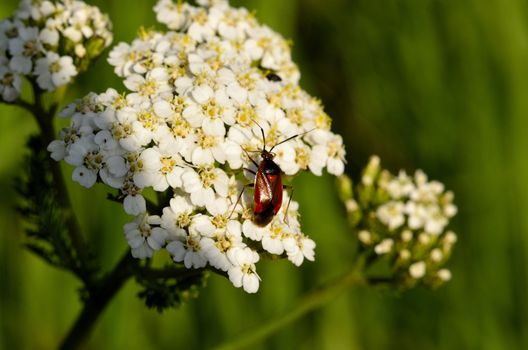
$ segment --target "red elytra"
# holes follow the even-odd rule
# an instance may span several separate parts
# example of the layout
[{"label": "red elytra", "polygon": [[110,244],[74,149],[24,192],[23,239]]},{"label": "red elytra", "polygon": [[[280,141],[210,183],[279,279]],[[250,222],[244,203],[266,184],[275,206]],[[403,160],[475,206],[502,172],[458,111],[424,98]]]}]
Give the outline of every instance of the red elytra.
[{"label": "red elytra", "polygon": [[259,226],[266,226],[280,210],[282,203],[283,195],[282,172],[280,168],[273,160],[274,154],[264,149],[261,153],[262,160],[258,166],[258,169],[255,177],[254,190],[254,222]]},{"label": "red elytra", "polygon": [[[255,182],[245,186],[241,192],[235,205],[235,209],[244,191],[245,187],[254,187],[253,209],[254,219],[254,223],[258,226],[263,227],[269,224],[273,218],[279,211],[282,205],[283,197],[283,188],[285,187],[282,182],[282,171],[278,165],[273,160],[275,155],[272,151],[277,146],[309,132],[294,135],[272,146],[270,150],[266,150],[266,143],[264,131],[259,125],[262,134],[263,142],[263,147],[260,153],[262,159],[259,164],[249,155],[248,151],[244,149],[244,151],[250,160],[257,168],[256,172],[247,168],[244,169],[255,174]],[[292,197],[291,194],[286,208],[288,208]],[[285,213],[285,220],[287,224],[287,216]]]}]

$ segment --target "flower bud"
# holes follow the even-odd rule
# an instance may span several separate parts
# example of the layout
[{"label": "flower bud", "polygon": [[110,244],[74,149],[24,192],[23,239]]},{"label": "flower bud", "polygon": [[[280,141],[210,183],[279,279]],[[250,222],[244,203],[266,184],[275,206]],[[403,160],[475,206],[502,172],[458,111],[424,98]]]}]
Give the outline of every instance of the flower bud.
[{"label": "flower bud", "polygon": [[[452,192],[446,191],[443,184],[437,181],[429,181],[424,171],[416,171],[413,177],[400,170],[397,176],[380,168],[379,158],[373,157],[363,172],[362,180],[352,191],[357,198],[353,206],[350,198],[344,203],[347,207],[352,206],[356,221],[354,226],[358,233],[358,238],[362,251],[372,254],[374,263],[379,261],[389,265],[385,268],[392,273],[392,278],[399,287],[408,288],[420,283],[435,287],[448,280],[446,270],[442,267],[448,259],[457,236],[451,231],[445,230],[451,218],[456,212],[456,207],[453,203],[454,196]],[[380,259],[387,255],[390,259]]]}]

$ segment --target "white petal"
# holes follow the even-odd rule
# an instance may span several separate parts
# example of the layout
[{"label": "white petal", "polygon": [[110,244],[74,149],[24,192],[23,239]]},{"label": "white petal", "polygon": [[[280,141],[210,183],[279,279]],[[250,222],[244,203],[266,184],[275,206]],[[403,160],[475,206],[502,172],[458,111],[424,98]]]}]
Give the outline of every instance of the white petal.
[{"label": "white petal", "polygon": [[219,168],[216,172],[216,178],[214,181],[214,185],[216,193],[221,196],[223,197],[227,197],[229,188],[229,179],[226,173],[221,170]]},{"label": "white petal", "polygon": [[201,190],[195,191],[191,193],[191,202],[195,205],[200,206],[204,206],[209,202],[213,201],[215,197],[214,192],[211,188],[204,189],[202,188]]},{"label": "white petal", "polygon": [[215,231],[215,226],[211,223],[210,219],[211,219],[209,216],[205,215],[198,215],[193,218],[193,219],[192,223],[190,227],[190,233],[193,234],[197,234],[205,236],[212,236]]},{"label": "white petal", "polygon": [[243,104],[247,99],[248,95],[247,90],[241,87],[237,84],[233,84],[229,86],[228,85],[227,91],[228,95],[239,103],[239,104]]},{"label": "white petal", "polygon": [[84,187],[88,188],[92,187],[95,183],[97,179],[97,172],[94,171],[86,168],[87,167],[81,166],[75,169],[72,174],[72,179],[80,184]]},{"label": "white petal", "polygon": [[338,176],[342,175],[344,171],[344,164],[341,160],[333,158],[329,158],[328,160],[327,167],[329,173]]},{"label": "white petal", "polygon": [[280,239],[275,239],[271,238],[268,236],[264,236],[262,240],[262,247],[267,251],[272,254],[281,255],[284,251],[284,247]]},{"label": "white petal", "polygon": [[173,256],[174,261],[178,262],[182,262],[187,252],[185,248],[183,243],[179,241],[174,241],[170,243],[169,243],[166,248]]},{"label": "white petal", "polygon": [[157,227],[152,230],[151,234],[147,239],[149,246],[153,248],[151,249],[157,250],[161,249],[161,248],[165,243],[166,238],[167,240],[168,235],[167,231],[161,228]]},{"label": "white petal", "polygon": [[200,104],[205,104],[214,94],[214,92],[211,87],[210,87],[206,85],[202,85],[197,87],[193,90],[192,95],[196,102]]},{"label": "white petal", "polygon": [[130,195],[126,196],[123,203],[124,207],[126,213],[130,215],[138,215],[142,213],[146,212],[146,202],[143,196],[141,195]]},{"label": "white petal", "polygon": [[226,130],[223,121],[220,119],[215,119],[205,118],[202,123],[202,127],[205,134],[213,136],[217,136],[221,137],[225,135],[226,134]]},{"label": "white petal", "polygon": [[120,156],[113,156],[108,158],[105,162],[108,169],[113,176],[119,177],[124,176],[128,171],[128,166],[125,162],[124,158]]},{"label": "white petal", "polygon": [[184,169],[180,167],[175,167],[174,170],[166,175],[166,179],[169,185],[173,188],[178,188],[182,187],[183,183],[181,177],[181,176],[184,171]]},{"label": "white petal", "polygon": [[134,258],[143,259],[152,257],[153,253],[153,250],[146,244],[142,244],[141,246],[132,249],[131,253]]},{"label": "white petal", "polygon": [[228,275],[230,280],[234,286],[238,288],[242,286],[243,273],[242,272],[240,268],[241,267],[233,267],[228,270]]},{"label": "white petal", "polygon": [[192,153],[192,160],[193,164],[198,165],[204,165],[213,164],[214,162],[214,158],[212,153],[210,149],[204,149],[200,147],[196,147]]},{"label": "white petal", "polygon": [[251,273],[253,274],[247,274],[243,276],[243,286],[244,290],[248,293],[255,293],[258,291],[259,287],[259,280],[255,273]]},{"label": "white petal", "polygon": [[154,110],[157,115],[163,118],[168,118],[166,119],[173,117],[175,113],[170,103],[164,100],[159,100],[154,103]]},{"label": "white petal", "polygon": [[60,140],[54,140],[48,145],[47,150],[51,153],[50,157],[56,161],[60,161],[64,158],[66,154],[66,150],[64,141]]}]

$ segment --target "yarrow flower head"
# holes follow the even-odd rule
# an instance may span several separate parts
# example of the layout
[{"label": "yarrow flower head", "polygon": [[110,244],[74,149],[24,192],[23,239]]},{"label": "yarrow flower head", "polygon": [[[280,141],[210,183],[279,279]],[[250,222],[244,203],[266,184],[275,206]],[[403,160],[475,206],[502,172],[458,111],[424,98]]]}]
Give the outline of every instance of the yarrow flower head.
[{"label": "yarrow flower head", "polygon": [[37,83],[40,89],[47,91],[52,91],[71,82],[78,73],[86,69],[91,60],[100,55],[103,49],[109,46],[112,40],[111,25],[106,15],[102,14],[97,7],[90,6],[81,1],[73,0],[52,1],[22,0],[17,10],[13,16],[0,22],[0,100],[7,102],[14,102],[20,94],[23,76]]},{"label": "yarrow flower head", "polygon": [[[188,268],[202,268],[208,265],[228,275],[233,285],[251,293],[258,291],[260,280],[255,265],[264,256],[274,255],[286,258],[299,267],[305,259],[314,260],[315,243],[302,232],[299,220],[299,205],[284,190],[281,206],[270,222],[263,226],[255,221],[251,189],[241,193],[253,179],[260,150],[273,148],[273,159],[285,174],[293,176],[303,170],[321,175],[324,169],[335,175],[341,175],[344,169],[345,153],[342,138],[330,131],[331,121],[319,102],[299,87],[300,72],[292,61],[289,43],[268,27],[262,25],[245,9],[234,9],[225,1],[199,1],[199,6],[160,0],[154,8],[158,21],[169,27],[166,32],[141,29],[138,38],[131,43],[120,43],[110,52],[109,62],[128,90],[123,95],[112,89],[100,94],[92,93],[67,107],[61,115],[71,118],[71,123],[48,148],[54,160],[63,160],[74,166],[73,179],[88,188],[98,181],[116,189],[127,213],[137,217],[124,228],[134,257],[150,257],[159,249],[166,249],[176,262]],[[157,203],[149,203],[142,194],[149,187],[160,194]]]},{"label": "yarrow flower head", "polygon": [[455,233],[446,229],[450,220],[457,212],[457,208],[453,203],[454,196],[452,192],[446,191],[443,184],[437,181],[429,181],[426,175],[418,169],[412,177],[401,170],[397,176],[380,168],[380,159],[374,155],[363,172],[361,181],[354,189],[347,176],[342,176],[339,181],[341,192],[350,220],[357,230],[358,238],[363,251],[381,260],[388,262],[394,274],[394,279],[400,286],[411,287],[420,281],[428,285],[437,286],[451,279],[451,272],[443,267],[451,255],[452,248],[457,238]]}]

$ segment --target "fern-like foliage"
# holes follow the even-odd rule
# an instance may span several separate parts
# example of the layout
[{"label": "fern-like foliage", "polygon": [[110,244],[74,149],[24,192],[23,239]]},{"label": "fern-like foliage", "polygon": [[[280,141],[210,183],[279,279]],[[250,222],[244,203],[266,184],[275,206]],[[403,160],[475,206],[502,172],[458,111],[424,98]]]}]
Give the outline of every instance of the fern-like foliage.
[{"label": "fern-like foliage", "polygon": [[57,267],[71,271],[84,280],[93,274],[96,270],[93,264],[82,261],[72,245],[71,237],[69,233],[64,211],[59,204],[57,191],[53,184],[52,161],[40,137],[32,135],[27,142],[28,153],[25,158],[24,169],[21,175],[16,181],[16,186],[19,197],[18,211],[25,223],[25,231],[27,240],[25,244],[28,249],[50,264]]},{"label": "fern-like foliage", "polygon": [[136,275],[136,281],[144,288],[138,293],[138,297],[143,300],[148,308],[155,308],[159,313],[163,312],[166,308],[177,307],[183,303],[198,297],[200,289],[205,287],[208,273],[203,271],[197,270],[193,271],[175,270],[174,276],[170,275],[171,268],[166,270],[168,274],[155,275],[149,274],[144,275],[140,274]]}]

